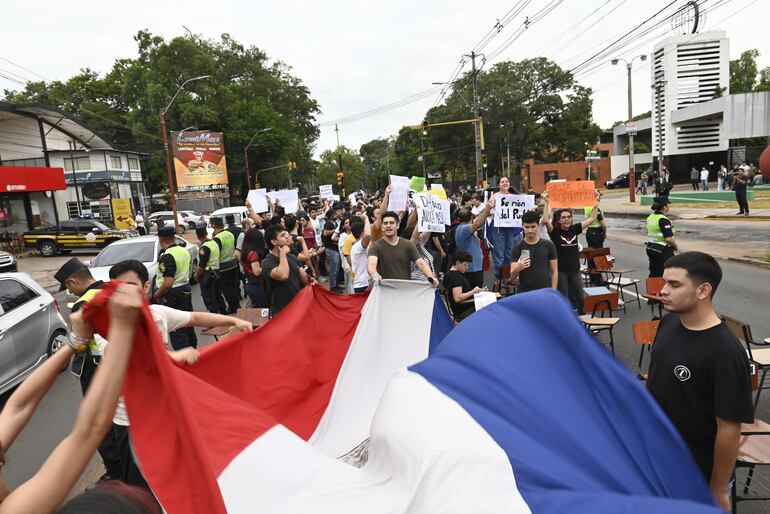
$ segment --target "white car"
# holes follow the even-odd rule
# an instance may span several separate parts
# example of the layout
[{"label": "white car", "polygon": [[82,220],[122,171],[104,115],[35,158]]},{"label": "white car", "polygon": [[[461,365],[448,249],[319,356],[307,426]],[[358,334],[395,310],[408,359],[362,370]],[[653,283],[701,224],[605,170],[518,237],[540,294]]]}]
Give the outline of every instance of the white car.
[{"label": "white car", "polygon": [[182,210],[178,212],[185,218],[188,225],[191,230],[194,230],[199,227],[206,227],[208,224],[208,216],[203,215],[189,210]]},{"label": "white car", "polygon": [[4,393],[22,381],[67,340],[67,328],[55,299],[26,273],[5,273],[0,276],[0,394]]},{"label": "white car", "polygon": [[[159,220],[162,220],[166,226],[172,226],[174,218],[172,211],[160,211],[150,215],[147,219],[151,225],[156,225]],[[182,211],[177,211],[177,222],[179,226],[179,232],[184,233],[187,229],[192,228],[194,231],[194,227],[191,227],[187,217]]]},{"label": "white car", "polygon": [[217,217],[222,219],[225,225],[227,225],[226,218],[227,216],[232,215],[234,219],[236,225],[240,225],[241,221],[248,216],[248,209],[244,206],[238,206],[234,207],[229,207],[223,208],[216,210],[209,215],[209,222],[212,218]]},{"label": "white car", "polygon": [[[103,249],[89,265],[90,272],[96,280],[109,281],[109,271],[112,266],[124,260],[133,259],[140,261],[147,267],[151,286],[151,292],[154,292],[159,255],[161,250],[158,237],[154,235],[145,235],[115,242]],[[191,274],[197,266],[198,258],[198,246],[185,240],[186,239],[176,235],[177,245],[187,249],[191,257]]]}]

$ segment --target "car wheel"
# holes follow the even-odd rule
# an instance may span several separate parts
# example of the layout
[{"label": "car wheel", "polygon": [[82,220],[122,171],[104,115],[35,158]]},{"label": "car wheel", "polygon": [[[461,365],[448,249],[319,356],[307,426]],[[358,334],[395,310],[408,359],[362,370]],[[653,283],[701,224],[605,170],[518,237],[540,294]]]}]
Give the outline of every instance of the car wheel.
[{"label": "car wheel", "polygon": [[196,225],[195,222],[190,222],[189,225],[190,230],[194,230],[193,231],[196,229]]},{"label": "car wheel", "polygon": [[47,257],[51,257],[57,254],[58,249],[56,243],[49,240],[41,242],[38,246],[38,250],[43,256]]},{"label": "car wheel", "polygon": [[[66,332],[61,330],[56,330],[52,335],[48,342],[46,350],[47,356],[50,358],[58,349],[67,344],[67,336]],[[68,366],[68,362],[65,363],[60,372],[65,370]]]}]

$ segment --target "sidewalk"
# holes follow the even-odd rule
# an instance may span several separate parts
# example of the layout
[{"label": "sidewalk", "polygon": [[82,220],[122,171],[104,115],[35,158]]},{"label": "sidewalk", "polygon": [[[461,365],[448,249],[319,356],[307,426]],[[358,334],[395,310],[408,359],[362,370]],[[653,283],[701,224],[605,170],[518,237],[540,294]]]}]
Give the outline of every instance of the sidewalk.
[{"label": "sidewalk", "polygon": [[[675,204],[671,204],[671,211],[670,218],[675,219],[688,219],[693,220],[702,219],[739,221],[737,220],[770,221],[770,208],[752,209],[749,217],[735,215],[738,209],[737,202],[735,207],[725,208],[704,208],[680,207]],[[609,190],[604,190],[604,195],[601,202],[602,209],[609,214],[622,217],[645,218],[651,213],[650,205],[641,206],[638,194],[634,205],[629,202],[627,188],[619,191]],[[684,192],[690,190],[690,184],[674,186],[674,192]]]}]

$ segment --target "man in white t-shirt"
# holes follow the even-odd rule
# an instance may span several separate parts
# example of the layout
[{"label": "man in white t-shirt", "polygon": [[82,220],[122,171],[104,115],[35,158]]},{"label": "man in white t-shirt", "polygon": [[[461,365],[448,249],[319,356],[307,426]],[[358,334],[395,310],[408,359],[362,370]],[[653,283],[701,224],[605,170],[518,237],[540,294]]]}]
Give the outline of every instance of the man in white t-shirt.
[{"label": "man in white t-shirt", "polygon": [[371,227],[369,219],[364,211],[360,215],[361,221],[354,221],[351,229],[352,235],[356,240],[351,249],[351,265],[353,280],[353,293],[361,293],[367,290],[369,283],[369,277],[367,268],[368,264],[368,246],[371,239]]},{"label": "man in white t-shirt", "polygon": [[[177,310],[166,306],[153,304],[149,307],[158,331],[171,359],[180,364],[195,364],[200,355],[197,349],[190,347],[174,350],[169,341],[169,333],[183,327],[200,327],[229,326],[238,331],[252,332],[253,328],[250,322],[233,317],[205,312],[193,312]],[[144,487],[149,489],[135,461],[131,449],[128,431],[129,421],[124,401],[120,396],[113,420],[111,434],[115,441],[121,461],[122,472],[120,477],[114,477],[130,485]],[[110,270],[110,278],[141,287],[148,293],[150,284],[147,269],[141,262],[134,260],[127,260],[114,265]],[[109,346],[108,341],[94,333],[94,337],[103,353]],[[74,327],[76,320],[73,318],[73,330],[80,334],[93,333],[89,326]],[[82,319],[76,318],[81,323]]]}]

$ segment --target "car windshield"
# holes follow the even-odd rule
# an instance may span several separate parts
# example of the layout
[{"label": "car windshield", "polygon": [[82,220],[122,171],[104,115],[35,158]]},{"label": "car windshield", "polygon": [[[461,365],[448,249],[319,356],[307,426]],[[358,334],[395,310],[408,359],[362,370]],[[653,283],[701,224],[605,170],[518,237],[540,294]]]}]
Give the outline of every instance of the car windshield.
[{"label": "car windshield", "polygon": [[92,267],[100,267],[111,266],[119,262],[130,259],[134,259],[143,262],[152,262],[156,259],[154,254],[155,246],[155,241],[144,241],[135,243],[114,245],[108,246],[101,251],[91,264]]},{"label": "car windshield", "polygon": [[104,231],[108,230],[112,230],[112,228],[100,222],[96,221],[92,221],[93,225],[100,230]]}]

